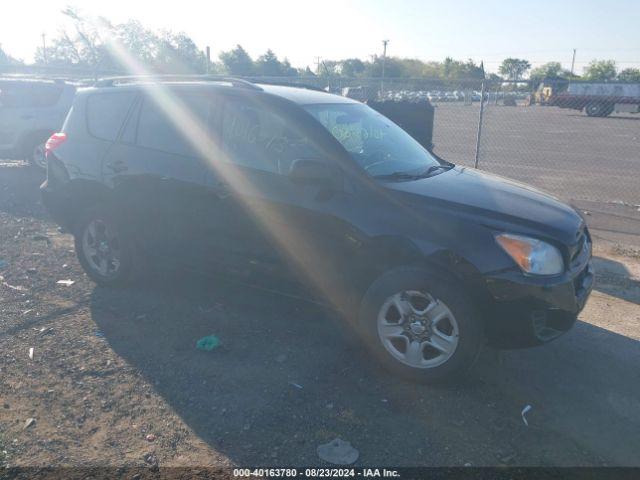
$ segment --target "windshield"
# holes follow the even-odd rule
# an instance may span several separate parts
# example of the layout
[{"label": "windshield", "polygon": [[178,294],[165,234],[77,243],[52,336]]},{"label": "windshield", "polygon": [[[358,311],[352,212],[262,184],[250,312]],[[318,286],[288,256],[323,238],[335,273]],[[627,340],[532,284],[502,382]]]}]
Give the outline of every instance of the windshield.
[{"label": "windshield", "polygon": [[385,176],[402,173],[413,174],[423,172],[431,167],[440,165],[439,161],[407,133],[391,121],[364,104],[314,104],[303,107],[311,114],[336,138],[358,164],[371,176]]}]

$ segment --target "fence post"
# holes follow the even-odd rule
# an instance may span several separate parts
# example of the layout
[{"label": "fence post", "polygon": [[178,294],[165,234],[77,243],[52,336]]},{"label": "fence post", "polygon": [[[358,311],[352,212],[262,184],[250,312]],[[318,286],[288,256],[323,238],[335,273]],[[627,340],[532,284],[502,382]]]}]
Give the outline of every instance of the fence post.
[{"label": "fence post", "polygon": [[482,132],[482,125],[483,121],[484,105],[485,83],[483,80],[481,87],[481,103],[480,107],[478,124],[476,146],[475,151],[475,155],[474,168],[478,168],[479,156],[480,145]]}]

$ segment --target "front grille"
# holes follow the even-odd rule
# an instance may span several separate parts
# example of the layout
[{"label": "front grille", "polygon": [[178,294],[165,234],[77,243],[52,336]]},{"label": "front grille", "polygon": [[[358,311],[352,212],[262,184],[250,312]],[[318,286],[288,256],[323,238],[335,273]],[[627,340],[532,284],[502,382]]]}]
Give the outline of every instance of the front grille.
[{"label": "front grille", "polygon": [[583,269],[583,271],[573,280],[574,290],[578,295],[582,290],[584,281],[588,273],[588,266]]},{"label": "front grille", "polygon": [[576,242],[570,250],[570,261],[569,263],[571,267],[575,267],[585,261],[587,256],[590,254],[591,245],[590,236],[588,231],[586,227],[582,228],[576,236]]},{"label": "front grille", "polygon": [[574,248],[571,258],[571,262],[572,264],[579,258],[583,251],[585,247],[585,242],[587,242],[587,240],[586,236],[583,232],[580,236],[576,245]]}]

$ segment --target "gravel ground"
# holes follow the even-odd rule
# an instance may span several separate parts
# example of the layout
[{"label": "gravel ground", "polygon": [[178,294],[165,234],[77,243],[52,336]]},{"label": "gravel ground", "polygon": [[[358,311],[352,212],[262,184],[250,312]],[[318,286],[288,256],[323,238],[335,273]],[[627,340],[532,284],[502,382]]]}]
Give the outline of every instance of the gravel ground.
[{"label": "gravel ground", "polygon": [[[460,384],[434,387],[407,383],[381,371],[368,357],[342,323],[317,306],[238,284],[172,272],[139,289],[113,290],[96,287],[80,270],[69,235],[59,233],[39,204],[38,175],[18,162],[0,164],[0,307],[0,461],[10,465],[173,465],[322,465],[315,448],[339,436],[359,450],[358,465],[434,466],[453,465],[640,465],[640,368],[640,262],[638,245],[620,245],[602,240],[596,245],[598,284],[575,329],[556,341],[538,349],[502,352],[485,349],[474,372]],[[207,353],[195,349],[197,339],[213,333],[221,339],[222,347]],[[527,404],[532,406],[525,426],[520,413]],[[67,279],[75,281],[68,287],[55,282]]]}]

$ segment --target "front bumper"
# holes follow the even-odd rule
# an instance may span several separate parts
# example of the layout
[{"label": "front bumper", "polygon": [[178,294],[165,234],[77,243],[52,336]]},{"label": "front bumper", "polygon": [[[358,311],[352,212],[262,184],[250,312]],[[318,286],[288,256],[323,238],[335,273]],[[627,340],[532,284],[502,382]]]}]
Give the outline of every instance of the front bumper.
[{"label": "front bumper", "polygon": [[492,299],[487,312],[487,332],[491,343],[496,346],[506,348],[517,348],[537,345],[551,341],[567,331],[574,325],[578,315],[584,307],[593,288],[595,277],[589,252],[585,259],[568,272],[556,278],[538,278],[524,275],[518,271],[511,271],[486,277],[487,286]]}]

